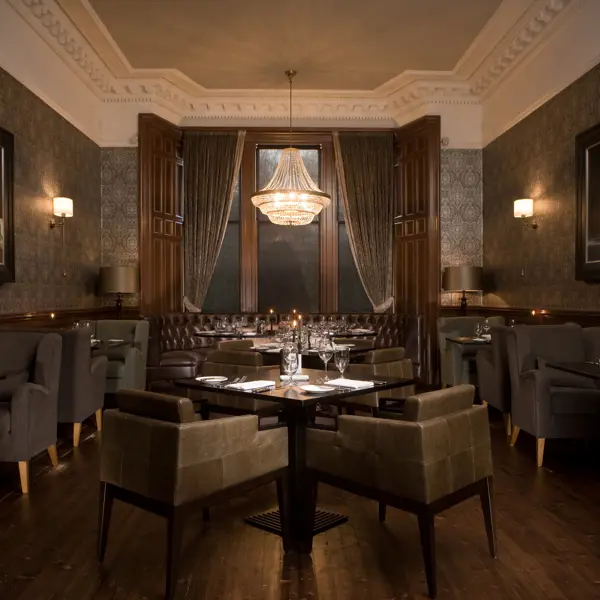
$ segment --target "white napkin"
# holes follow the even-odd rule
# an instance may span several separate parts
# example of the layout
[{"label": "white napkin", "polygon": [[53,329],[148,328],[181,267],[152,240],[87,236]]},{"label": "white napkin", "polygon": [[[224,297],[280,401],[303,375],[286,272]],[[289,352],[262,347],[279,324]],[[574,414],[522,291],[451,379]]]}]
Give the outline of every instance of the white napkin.
[{"label": "white napkin", "polygon": [[251,391],[262,388],[271,387],[273,388],[276,387],[276,382],[268,380],[258,380],[256,381],[252,381],[234,384],[230,384],[225,387],[242,391]]},{"label": "white napkin", "polygon": [[[292,376],[292,381],[307,381],[309,380],[309,376],[305,374],[296,374]],[[289,381],[289,376],[284,374],[280,376],[280,380],[283,381]]]},{"label": "white napkin", "polygon": [[373,333],[373,331],[369,329],[366,329],[359,328],[351,330],[351,332],[356,333]]},{"label": "white napkin", "polygon": [[330,380],[325,384],[336,387],[343,387],[351,389],[363,389],[367,388],[374,387],[374,383],[372,381],[368,381],[352,380],[344,378],[337,378],[339,379]]}]

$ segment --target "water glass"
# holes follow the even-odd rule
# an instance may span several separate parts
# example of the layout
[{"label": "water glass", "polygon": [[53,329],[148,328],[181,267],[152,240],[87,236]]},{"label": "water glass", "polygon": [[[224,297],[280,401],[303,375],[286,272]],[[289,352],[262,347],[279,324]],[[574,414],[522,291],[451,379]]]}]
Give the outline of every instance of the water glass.
[{"label": "water glass", "polygon": [[488,317],[484,319],[483,328],[483,332],[487,335],[489,332],[491,328],[491,325]]},{"label": "water glass", "polygon": [[318,347],[318,352],[320,359],[324,362],[325,375],[321,382],[325,382],[329,381],[327,370],[327,366],[332,357],[334,352],[334,348],[332,343],[329,339],[324,339]]},{"label": "water glass", "polygon": [[342,348],[337,350],[336,350],[334,358],[335,364],[340,373],[341,377],[344,378],[344,373],[349,363],[349,348]]},{"label": "water glass", "polygon": [[299,358],[297,346],[290,343],[284,345],[282,352],[282,365],[284,373],[288,376],[288,380],[287,385],[291,385],[293,376],[296,374],[299,366]]}]

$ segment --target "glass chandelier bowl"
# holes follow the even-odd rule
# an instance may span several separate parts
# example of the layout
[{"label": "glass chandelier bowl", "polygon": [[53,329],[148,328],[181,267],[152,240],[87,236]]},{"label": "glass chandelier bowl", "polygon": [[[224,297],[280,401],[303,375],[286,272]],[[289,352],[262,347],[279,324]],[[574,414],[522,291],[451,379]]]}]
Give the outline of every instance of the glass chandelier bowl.
[{"label": "glass chandelier bowl", "polygon": [[318,188],[306,169],[299,150],[292,147],[292,80],[296,73],[295,71],[286,71],[290,88],[290,147],[283,150],[274,175],[264,188],[252,196],[252,203],[273,223],[278,225],[295,226],[306,225],[312,222],[314,217],[330,204],[330,196]]},{"label": "glass chandelier bowl", "polygon": [[266,186],[252,197],[253,204],[274,223],[280,225],[296,226],[309,224],[319,212],[330,204],[330,197],[318,188],[309,175],[304,164],[299,150],[295,148],[287,148],[282,151],[282,155],[273,176]]}]

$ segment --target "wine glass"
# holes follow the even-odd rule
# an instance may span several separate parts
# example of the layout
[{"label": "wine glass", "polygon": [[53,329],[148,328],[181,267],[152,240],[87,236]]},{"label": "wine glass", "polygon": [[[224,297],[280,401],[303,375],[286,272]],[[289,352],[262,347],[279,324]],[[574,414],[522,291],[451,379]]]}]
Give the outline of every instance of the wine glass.
[{"label": "wine glass", "polygon": [[516,326],[516,321],[513,317],[513,319],[510,319],[509,325],[511,328]]},{"label": "wine glass", "polygon": [[488,334],[491,328],[491,324],[490,323],[489,318],[485,318],[484,321],[483,326],[483,330],[484,334]]},{"label": "wine glass", "polygon": [[327,370],[327,366],[332,357],[334,352],[334,348],[332,342],[327,339],[323,339],[318,348],[318,353],[321,360],[323,361],[325,370],[325,375],[322,380],[323,383],[329,381]]},{"label": "wine glass", "polygon": [[299,362],[298,350],[296,344],[288,343],[284,345],[282,352],[282,365],[284,373],[288,376],[287,386],[292,385],[293,377],[298,370]]},{"label": "wine glass", "polygon": [[479,339],[480,337],[481,339],[482,331],[482,324],[479,322],[477,322],[475,328],[475,338]]},{"label": "wine glass", "polygon": [[336,349],[334,357],[335,364],[340,373],[342,379],[344,377],[344,373],[349,363],[349,348],[341,348],[337,350]]}]

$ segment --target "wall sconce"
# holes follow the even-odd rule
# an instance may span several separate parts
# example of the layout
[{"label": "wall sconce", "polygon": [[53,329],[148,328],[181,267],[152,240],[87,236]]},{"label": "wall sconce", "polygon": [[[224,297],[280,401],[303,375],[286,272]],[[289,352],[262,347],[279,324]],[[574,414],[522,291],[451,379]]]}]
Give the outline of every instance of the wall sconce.
[{"label": "wall sconce", "polygon": [[522,220],[523,226],[525,227],[529,227],[536,230],[538,226],[536,222],[532,220],[533,214],[533,199],[527,198],[522,199],[518,199],[514,201],[514,217]]},{"label": "wall sconce", "polygon": [[53,229],[57,227],[61,227],[61,246],[63,270],[62,276],[66,278],[66,271],[64,267],[65,261],[64,255],[65,251],[65,227],[66,218],[73,217],[73,200],[65,197],[55,197],[53,200],[53,215],[59,219],[52,219],[50,222],[50,228]]}]

